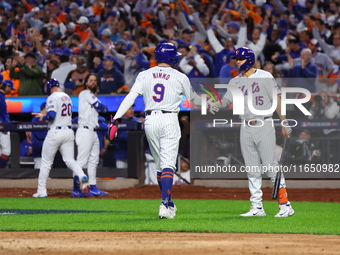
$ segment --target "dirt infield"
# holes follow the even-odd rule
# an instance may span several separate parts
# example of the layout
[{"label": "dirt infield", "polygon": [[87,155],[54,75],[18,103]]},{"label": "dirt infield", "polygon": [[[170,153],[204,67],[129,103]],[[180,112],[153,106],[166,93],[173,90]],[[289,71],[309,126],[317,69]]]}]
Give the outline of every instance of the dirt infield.
[{"label": "dirt infield", "polygon": [[102,255],[110,254],[133,255],[173,255],[222,254],[274,254],[278,255],[297,254],[307,254],[311,255],[318,254],[340,254],[339,248],[340,240],[340,236],[324,236],[288,234],[284,235],[274,234],[237,234],[205,233],[184,233],[150,232],[146,233],[138,232],[113,232],[107,233],[95,232],[2,232],[0,242],[0,254],[13,255],[23,254],[32,255],[49,254],[47,255],[91,254]]},{"label": "dirt infield", "polygon": [[[249,200],[250,195],[248,189],[234,188],[221,188],[215,187],[211,188],[202,186],[174,186],[173,191],[173,195],[174,199],[215,199],[238,200]],[[330,202],[340,202],[340,189],[288,189],[288,194],[291,201]],[[160,199],[160,192],[157,185],[143,185],[130,188],[115,190],[109,190],[109,195],[105,197],[100,197],[95,199]],[[36,191],[36,189],[12,188],[0,188],[0,197],[31,197]],[[49,189],[48,192],[49,197],[62,198],[69,198],[71,190],[53,190]],[[264,194],[263,197],[264,200],[271,200],[271,195],[272,189],[268,188],[262,189]]]},{"label": "dirt infield", "polygon": [[[187,255],[196,254],[307,254],[340,254],[340,236],[332,236],[303,235],[289,234],[241,234],[219,233],[160,233],[154,232],[150,233],[140,232],[70,232],[0,232],[0,254],[13,255],[28,254],[32,255],[41,254],[58,255],[81,254],[89,253],[98,255],[111,254],[121,254],[132,255],[145,254],[152,255],[183,254]],[[249,189],[212,188],[197,186],[174,186],[173,197],[179,199],[212,199],[249,200]],[[297,189],[289,189],[290,201],[305,201],[340,202],[340,190],[330,189],[301,190]],[[159,199],[159,186],[138,186],[131,189],[109,190],[109,196],[98,199]],[[36,191],[35,189],[3,188],[0,191],[0,197],[31,197]],[[48,190],[49,197],[62,198],[70,198],[70,190]],[[263,189],[264,195],[264,200],[270,200],[271,188]]]}]

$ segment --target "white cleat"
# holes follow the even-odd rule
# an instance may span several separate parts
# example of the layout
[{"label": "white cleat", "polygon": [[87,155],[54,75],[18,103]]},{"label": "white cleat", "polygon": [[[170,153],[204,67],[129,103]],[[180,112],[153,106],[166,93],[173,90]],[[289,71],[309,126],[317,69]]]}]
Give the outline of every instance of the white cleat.
[{"label": "white cleat", "polygon": [[32,197],[37,198],[47,198],[48,196],[49,195],[45,194],[36,193],[32,195]]},{"label": "white cleat", "polygon": [[176,215],[177,208],[175,204],[174,207],[169,206],[169,209],[168,207],[170,214],[170,215],[173,219]]},{"label": "white cleat", "polygon": [[246,213],[242,214],[240,214],[240,216],[245,217],[249,217],[262,216],[266,216],[266,214],[263,208],[261,207],[251,207],[250,211]]},{"label": "white cleat", "polygon": [[291,203],[285,203],[287,204],[279,205],[280,211],[274,216],[277,217],[286,217],[291,216],[293,215],[295,211],[294,210],[290,204]]},{"label": "white cleat", "polygon": [[173,218],[170,213],[170,210],[167,208],[166,208],[164,204],[161,204],[159,210],[159,218],[162,218],[160,219],[165,218],[171,219]]}]

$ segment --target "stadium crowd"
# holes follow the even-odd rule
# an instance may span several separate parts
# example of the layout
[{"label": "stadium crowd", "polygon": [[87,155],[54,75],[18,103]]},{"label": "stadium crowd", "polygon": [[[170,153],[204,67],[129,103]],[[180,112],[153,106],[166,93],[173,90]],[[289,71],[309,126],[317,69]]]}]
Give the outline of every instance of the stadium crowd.
[{"label": "stadium crowd", "polygon": [[[140,72],[156,65],[154,54],[155,46],[162,42],[169,41],[175,44],[182,55],[178,69],[190,78],[210,78],[223,82],[239,74],[233,57],[236,48],[246,46],[253,50],[256,56],[256,66],[272,73],[280,86],[297,86],[305,88],[319,97],[309,106],[312,113],[311,119],[340,119],[340,110],[337,93],[340,93],[340,2],[335,0],[206,0],[199,1],[183,0],[62,0],[55,1],[40,0],[0,0],[0,71],[4,78],[12,80],[15,88],[5,97],[47,95],[44,83],[51,78],[57,79],[60,83],[61,90],[76,97],[84,88],[84,79],[91,71],[99,76],[99,95],[114,95],[128,92]],[[297,77],[300,82],[294,82]]]},{"label": "stadium crowd", "polygon": [[[255,53],[257,60],[256,66],[269,71],[277,78],[310,78],[298,84],[316,94],[324,89],[332,97],[339,89],[338,81],[340,60],[340,2],[333,0],[247,0],[201,1],[179,0],[115,0],[111,1],[93,0],[76,1],[68,0],[53,1],[41,0],[28,0],[14,1],[0,1],[0,29],[1,33],[0,70],[6,79],[12,79],[17,90],[12,92],[7,96],[41,95],[47,93],[43,85],[51,77],[59,80],[63,91],[71,95],[78,95],[84,86],[84,78],[91,70],[100,76],[99,94],[116,94],[128,92],[139,72],[155,65],[153,50],[159,42],[172,41],[183,55],[178,68],[190,78],[231,78],[237,75],[235,62],[232,58],[235,48],[245,46],[251,48]],[[282,86],[295,86],[281,80]]]}]

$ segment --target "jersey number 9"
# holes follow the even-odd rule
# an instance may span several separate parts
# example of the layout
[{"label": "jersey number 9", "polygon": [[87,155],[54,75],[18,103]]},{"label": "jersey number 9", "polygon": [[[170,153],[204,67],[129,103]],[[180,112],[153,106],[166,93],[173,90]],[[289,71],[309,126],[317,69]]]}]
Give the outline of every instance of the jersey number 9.
[{"label": "jersey number 9", "polygon": [[72,112],[72,105],[70,103],[66,104],[64,104],[66,103],[62,104],[62,109],[61,116],[71,116]]},{"label": "jersey number 9", "polygon": [[153,96],[153,100],[158,103],[162,101],[163,101],[164,97],[165,88],[163,84],[159,83],[154,85],[154,89],[153,89],[156,95],[157,96]]}]

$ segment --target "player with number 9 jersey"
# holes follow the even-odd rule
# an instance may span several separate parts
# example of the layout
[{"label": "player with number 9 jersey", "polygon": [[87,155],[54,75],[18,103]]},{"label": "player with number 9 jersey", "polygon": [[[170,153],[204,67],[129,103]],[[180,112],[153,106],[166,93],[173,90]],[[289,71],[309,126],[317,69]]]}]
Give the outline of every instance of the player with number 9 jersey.
[{"label": "player with number 9 jersey", "polygon": [[201,98],[193,91],[188,77],[174,68],[178,65],[180,53],[177,50],[176,46],[170,43],[160,43],[155,50],[155,55],[157,66],[142,72],[138,75],[134,84],[131,89],[130,93],[125,98],[111,122],[109,130],[109,137],[112,141],[117,131],[117,126],[125,112],[131,107],[138,95],[142,95],[144,100],[146,117],[144,126],[147,139],[153,156],[155,161],[157,172],[157,178],[162,197],[159,213],[159,218],[173,218],[176,214],[177,208],[173,202],[171,193],[174,173],[176,169],[176,165],[181,134],[178,118],[179,106],[182,100],[183,95],[189,100],[198,106],[201,102]]}]

